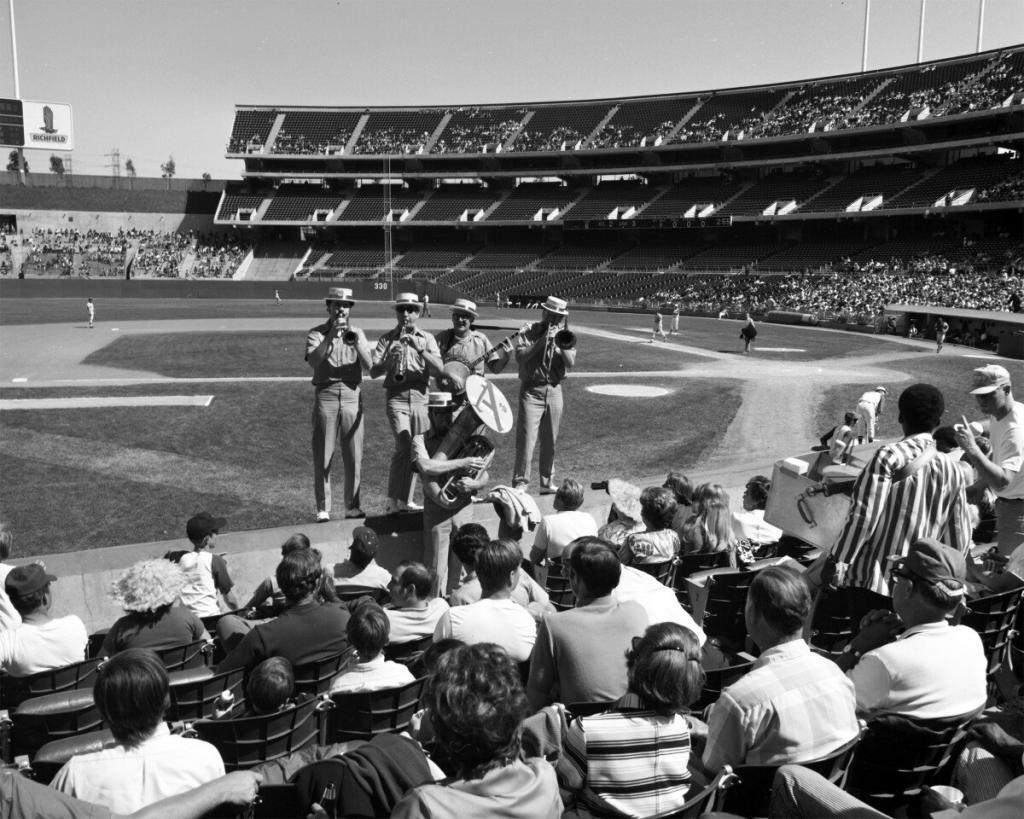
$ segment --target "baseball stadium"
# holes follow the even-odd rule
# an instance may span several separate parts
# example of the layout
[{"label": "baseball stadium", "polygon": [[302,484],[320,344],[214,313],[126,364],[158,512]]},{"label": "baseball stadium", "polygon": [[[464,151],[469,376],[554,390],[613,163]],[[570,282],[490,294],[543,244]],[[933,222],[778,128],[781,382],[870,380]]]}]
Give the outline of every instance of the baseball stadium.
[{"label": "baseball stadium", "polygon": [[[849,73],[653,95],[504,103],[501,95],[456,105],[234,103],[221,138],[231,178],[78,174],[28,169],[32,135],[61,136],[63,107],[11,100],[0,100],[0,142],[11,159],[0,177],[0,573],[0,816],[638,816],[760,816],[929,815],[951,805],[976,816],[1020,816],[1024,641],[1024,407],[1010,391],[1024,380],[1024,44],[984,50],[969,53]],[[169,705],[131,742],[110,693],[153,658]],[[290,698],[261,712],[265,666],[284,658]],[[143,749],[173,739],[167,758],[195,760],[196,778],[168,775]],[[405,644],[395,641],[401,611],[445,610]],[[158,642],[173,612],[202,632]],[[553,546],[572,514],[594,525]],[[699,678],[657,658],[668,650],[697,665]]]}]

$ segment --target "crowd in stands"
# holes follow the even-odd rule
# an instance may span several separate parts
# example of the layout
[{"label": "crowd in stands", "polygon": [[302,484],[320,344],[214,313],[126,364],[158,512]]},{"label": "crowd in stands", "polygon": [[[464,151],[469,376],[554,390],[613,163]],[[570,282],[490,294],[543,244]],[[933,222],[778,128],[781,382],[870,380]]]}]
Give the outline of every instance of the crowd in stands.
[{"label": "crowd in stands", "polygon": [[24,244],[27,254],[21,272],[25,275],[78,276],[82,277],[123,276],[130,259],[132,277],[178,278],[184,260],[191,258],[188,276],[196,278],[214,278],[231,277],[249,249],[233,234],[206,234],[193,231],[179,232],[132,229],[110,233],[94,230],[80,231],[71,227],[59,230],[35,228],[26,236],[13,237],[12,241]]},{"label": "crowd in stands", "polygon": [[432,135],[429,131],[420,131],[412,128],[386,127],[371,131],[362,133],[353,150],[357,154],[370,154],[374,155],[395,154],[413,154],[424,148]]},{"label": "crowd in stands", "polygon": [[518,129],[526,110],[522,109],[517,111],[517,117],[497,121],[487,110],[477,108],[451,110],[452,115],[458,115],[458,122],[447,126],[431,149],[431,153],[479,153],[483,145],[488,145],[496,147],[504,144]]},{"label": "crowd in stands", "polygon": [[1024,170],[994,184],[984,188],[977,193],[975,201],[980,202],[1014,201],[1024,199]]},{"label": "crowd in stands", "polygon": [[277,154],[326,154],[330,152],[337,152],[346,146],[351,135],[349,131],[342,131],[325,138],[312,139],[302,134],[293,134],[279,133],[275,139],[271,152]]},{"label": "crowd in stands", "polygon": [[[723,487],[671,472],[661,486],[637,487],[615,478],[604,484],[612,504],[603,526],[584,510],[581,483],[563,479],[526,560],[521,522],[501,517],[497,539],[479,522],[457,528],[452,545],[465,571],[447,600],[438,598],[434,570],[415,560],[380,568],[376,533],[364,525],[353,530],[348,560],[331,565],[303,534],[288,538],[274,572],[241,607],[226,562],[214,549],[227,520],[201,512],[184,527],[191,547],[129,566],[111,588],[125,615],[91,639],[78,615],[52,616],[57,578],[38,563],[0,564],[0,667],[16,730],[22,709],[46,708],[25,686],[38,676],[79,663],[99,645],[90,698],[111,737],[88,734],[27,753],[60,766],[50,782],[32,782],[13,769],[0,773],[8,816],[154,816],[139,812],[177,795],[176,816],[201,816],[219,801],[251,803],[261,785],[293,783],[297,815],[471,816],[544,817],[648,817],[679,809],[708,783],[739,768],[739,782],[723,794],[725,815],[855,815],[890,815],[889,806],[925,816],[951,806],[947,794],[920,785],[953,783],[963,791],[967,816],[995,816],[1024,800],[1020,686],[1003,641],[1024,594],[1024,517],[996,508],[983,528],[979,503],[992,493],[1019,493],[1024,437],[1010,425],[955,429],[936,452],[946,400],[938,387],[914,383],[897,398],[902,439],[865,451],[851,490],[852,509],[831,550],[816,548],[764,520],[772,482],[760,474],[749,479],[737,510]],[[352,696],[389,697],[412,687],[422,694],[402,733],[367,734],[366,741],[307,744],[266,761],[257,753],[233,775],[235,743],[253,740],[271,722],[310,707],[350,709]],[[193,681],[241,673],[236,695],[225,689],[182,734],[168,723],[173,691],[183,678],[168,673],[165,651],[198,641],[209,640],[214,666],[191,671]],[[899,763],[857,749],[892,744],[906,755],[928,742],[949,746],[955,766],[932,766],[908,792],[885,790]],[[982,413],[1023,418],[1006,369],[990,364],[969,374]],[[981,633],[970,615],[997,601],[1008,607],[1001,634]],[[856,450],[823,447],[814,473],[824,480]],[[309,690],[308,668],[339,660],[321,690]],[[14,534],[0,524],[0,561],[12,557]],[[823,759],[847,774],[831,782],[818,775]],[[731,582],[742,596],[717,599],[709,589]],[[847,625],[832,626],[836,604],[848,608]],[[861,442],[870,431],[850,412]],[[713,683],[727,669],[730,683]]]},{"label": "crowd in stands", "polygon": [[607,148],[615,148],[638,147],[644,139],[648,139],[647,145],[651,146],[660,138],[666,137],[675,126],[675,121],[667,120],[647,132],[631,124],[616,124],[611,122],[603,126],[593,138],[587,147],[596,149]]}]

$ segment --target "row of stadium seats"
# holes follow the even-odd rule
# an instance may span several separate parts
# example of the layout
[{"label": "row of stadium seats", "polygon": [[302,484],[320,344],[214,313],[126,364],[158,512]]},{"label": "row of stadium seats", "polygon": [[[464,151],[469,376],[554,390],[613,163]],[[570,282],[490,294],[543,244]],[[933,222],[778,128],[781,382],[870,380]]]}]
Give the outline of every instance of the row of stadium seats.
[{"label": "row of stadium seats", "polygon": [[581,221],[603,219],[691,218],[701,216],[754,216],[934,207],[940,204],[950,206],[1019,199],[1024,190],[1019,162],[1008,155],[967,158],[939,170],[896,164],[863,168],[845,177],[803,172],[775,172],[755,181],[742,182],[724,177],[687,179],[670,186],[645,184],[641,181],[607,181],[591,187],[573,188],[556,183],[523,183],[507,192],[474,185],[447,185],[421,193],[400,185],[368,184],[350,191],[331,191],[319,185],[283,184],[275,191],[264,194],[245,193],[229,186],[217,211],[218,222],[364,222],[403,221],[424,222]]},{"label": "row of stadium seats", "polygon": [[908,117],[952,115],[1000,106],[1010,95],[1024,93],[1024,49],[1012,50],[814,82],[635,100],[537,104],[526,106],[360,110],[310,110],[238,109],[227,148],[228,154],[255,153],[321,155],[345,152],[364,155],[549,151],[634,147],[674,142],[713,142],[732,138],[763,138],[894,123]]}]

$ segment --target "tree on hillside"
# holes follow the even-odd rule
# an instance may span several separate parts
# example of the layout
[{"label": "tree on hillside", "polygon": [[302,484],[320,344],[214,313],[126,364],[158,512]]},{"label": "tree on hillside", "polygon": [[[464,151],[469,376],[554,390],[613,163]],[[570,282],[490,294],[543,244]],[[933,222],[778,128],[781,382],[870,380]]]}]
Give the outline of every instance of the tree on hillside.
[{"label": "tree on hillside", "polygon": [[23,156],[19,156],[18,150],[12,150],[9,154],[6,170],[16,172],[21,168],[25,173],[29,173],[29,165],[27,161]]},{"label": "tree on hillside", "polygon": [[136,171],[133,160],[129,157],[125,162],[125,171],[127,176],[131,178],[135,178],[137,174],[136,175]]},{"label": "tree on hillside", "polygon": [[54,154],[51,154],[49,162],[50,162],[50,171],[60,176],[63,176],[65,172],[64,160],[60,157]]},{"label": "tree on hillside", "polygon": [[169,156],[168,160],[160,166],[163,178],[169,179],[175,176],[176,170],[176,165],[173,156]]}]

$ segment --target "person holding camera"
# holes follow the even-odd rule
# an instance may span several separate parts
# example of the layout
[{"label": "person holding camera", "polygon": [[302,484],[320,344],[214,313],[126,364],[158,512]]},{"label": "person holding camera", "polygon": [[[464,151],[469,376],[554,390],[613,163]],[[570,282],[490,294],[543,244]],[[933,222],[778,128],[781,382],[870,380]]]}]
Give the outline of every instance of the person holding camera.
[{"label": "person holding camera", "polygon": [[316,389],[312,417],[312,443],[314,466],[314,489],[317,523],[330,520],[331,502],[330,473],[336,446],[340,441],[345,477],[344,497],[346,518],[361,518],[365,516],[360,507],[361,464],[364,432],[361,393],[362,372],[369,370],[372,364],[370,347],[363,331],[350,325],[348,319],[355,302],[350,288],[331,287],[326,298],[328,321],[311,329],[307,335],[305,359],[313,370],[312,383]]}]

